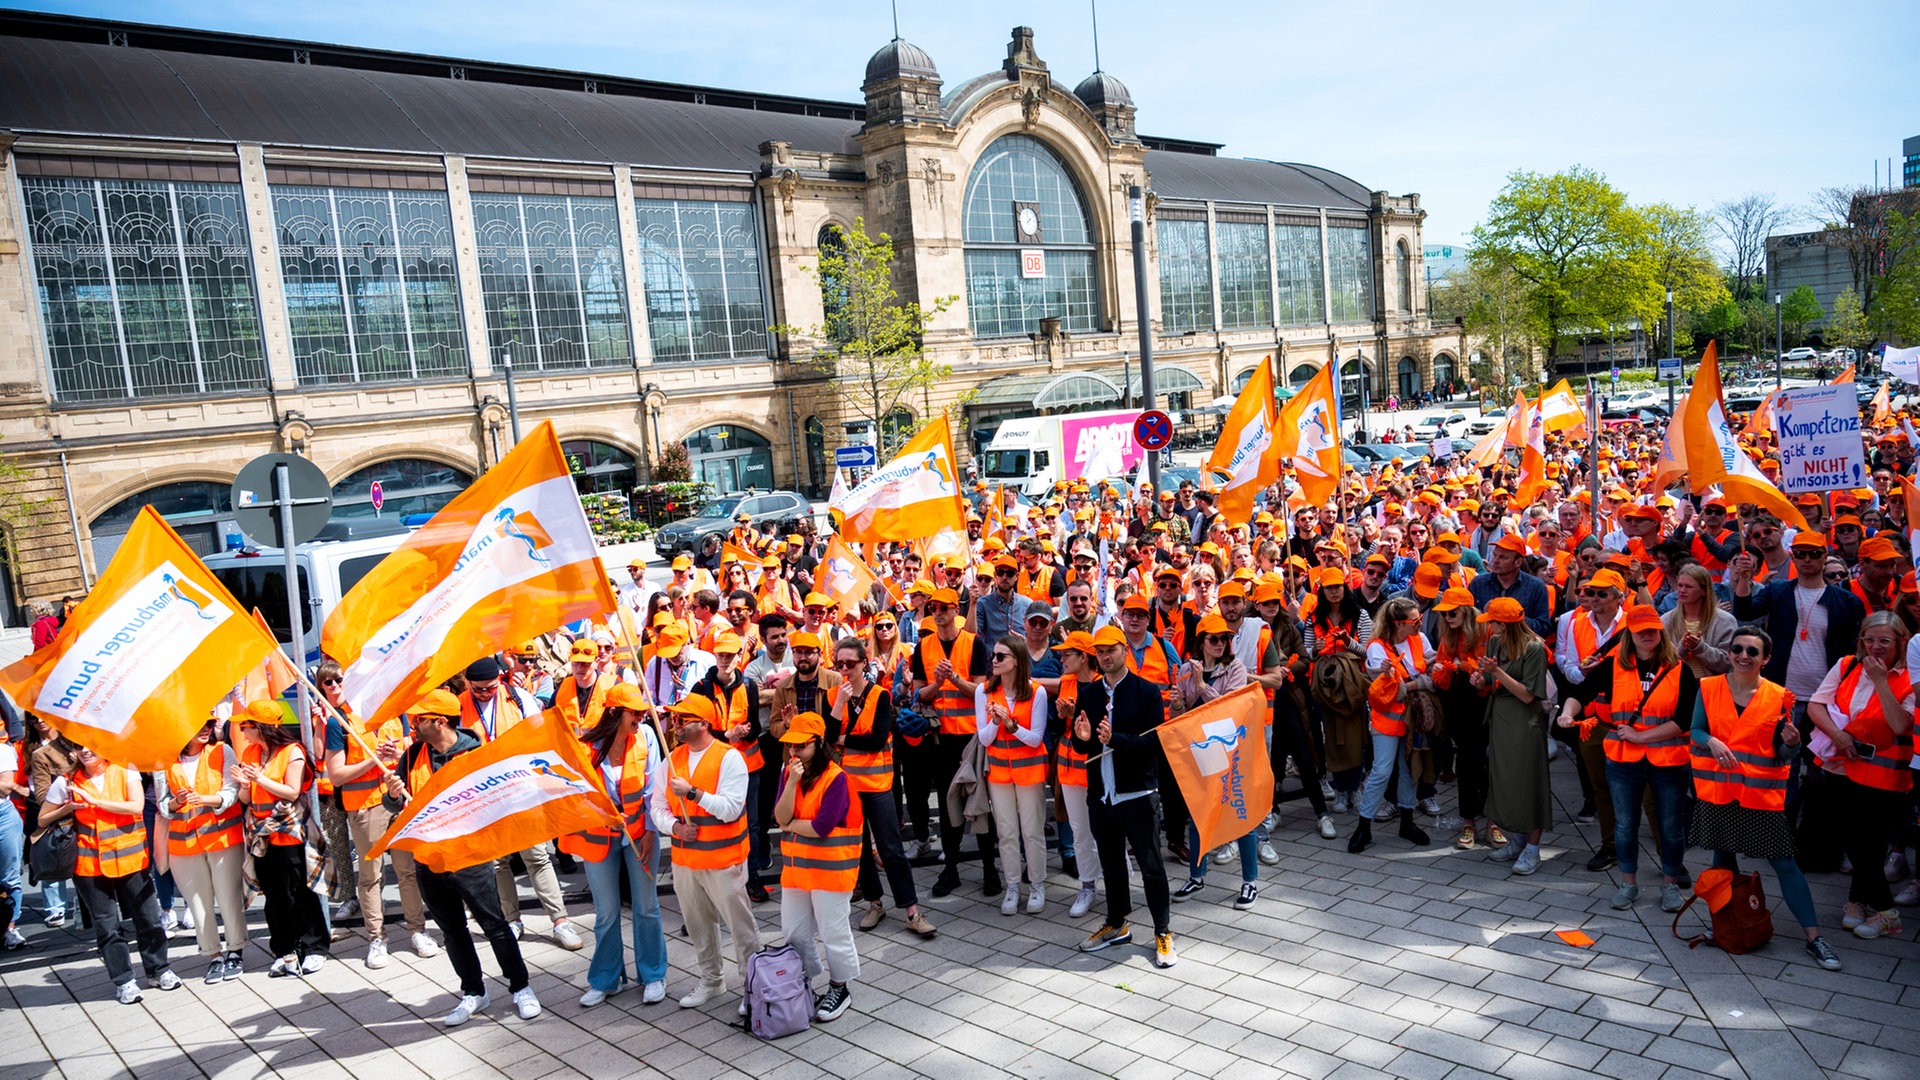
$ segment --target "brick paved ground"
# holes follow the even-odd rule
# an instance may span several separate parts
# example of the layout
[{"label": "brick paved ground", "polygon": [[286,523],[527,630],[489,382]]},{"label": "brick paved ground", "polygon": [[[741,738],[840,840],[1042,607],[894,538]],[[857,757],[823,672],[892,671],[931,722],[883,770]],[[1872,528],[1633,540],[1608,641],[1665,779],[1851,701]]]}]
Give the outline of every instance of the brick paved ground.
[{"label": "brick paved ground", "polygon": [[[848,1015],[796,1037],[765,1044],[735,1028],[732,992],[701,1011],[642,1005],[633,989],[588,1012],[577,1007],[588,957],[552,946],[536,913],[525,950],[546,1015],[519,1022],[495,979],[493,1015],[451,1032],[440,1025],[454,977],[444,955],[423,961],[398,945],[388,969],[367,971],[358,934],[336,944],[337,960],[307,980],[267,980],[265,945],[251,949],[247,978],[207,988],[185,938],[175,940],[184,989],[127,1008],[114,1003],[88,937],[34,928],[31,949],[0,955],[0,1076],[419,1077],[707,1077],[1116,1076],[1132,1079],[1184,1076],[1620,1077],[1671,1080],[1692,1076],[1795,1078],[1825,1074],[1908,1080],[1920,1074],[1920,950],[1910,938],[1865,942],[1831,929],[1847,970],[1829,974],[1812,965],[1775,890],[1777,939],[1763,952],[1739,958],[1674,942],[1653,898],[1624,915],[1608,908],[1617,877],[1583,870],[1596,828],[1567,825],[1549,836],[1540,873],[1517,879],[1479,853],[1456,853],[1437,831],[1433,848],[1413,853],[1385,827],[1375,850],[1358,857],[1308,831],[1304,803],[1290,803],[1275,838],[1283,863],[1264,870],[1259,906],[1243,914],[1230,907],[1236,868],[1215,867],[1207,894],[1174,909],[1180,965],[1158,972],[1141,946],[1082,956],[1073,947],[1093,921],[1066,919],[1066,881],[1056,876],[1046,915],[1005,917],[981,897],[975,870],[960,893],[928,905],[942,932],[929,943],[905,933],[897,916],[858,940],[864,970]],[[673,996],[691,987],[675,903],[667,897]],[[1824,874],[1813,882],[1823,919],[1837,921],[1846,879]],[[1562,944],[1551,931],[1576,927],[1598,939],[1586,950]],[[1554,764],[1556,791],[1578,792],[1565,757]],[[763,934],[778,938],[777,905],[759,906]]]}]

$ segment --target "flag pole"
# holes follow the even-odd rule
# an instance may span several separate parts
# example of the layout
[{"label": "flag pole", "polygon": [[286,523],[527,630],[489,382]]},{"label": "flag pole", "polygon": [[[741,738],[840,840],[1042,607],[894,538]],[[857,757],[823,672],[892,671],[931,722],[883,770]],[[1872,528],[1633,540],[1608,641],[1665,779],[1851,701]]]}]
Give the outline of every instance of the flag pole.
[{"label": "flag pole", "polygon": [[[312,696],[310,701],[321,705],[335,718],[339,719],[343,729],[377,765],[384,774],[393,776],[393,770],[379,756],[345,715],[312,683],[303,667],[292,664],[298,683]],[[324,753],[322,765],[324,768]]]}]

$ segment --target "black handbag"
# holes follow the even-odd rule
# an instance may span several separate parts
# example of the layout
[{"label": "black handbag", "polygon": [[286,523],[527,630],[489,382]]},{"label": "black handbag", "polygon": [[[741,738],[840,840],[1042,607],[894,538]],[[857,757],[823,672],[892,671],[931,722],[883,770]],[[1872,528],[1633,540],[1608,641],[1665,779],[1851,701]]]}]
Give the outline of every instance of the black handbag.
[{"label": "black handbag", "polygon": [[74,877],[77,860],[77,834],[74,824],[69,820],[54,825],[31,844],[29,860],[35,882],[61,881]]}]

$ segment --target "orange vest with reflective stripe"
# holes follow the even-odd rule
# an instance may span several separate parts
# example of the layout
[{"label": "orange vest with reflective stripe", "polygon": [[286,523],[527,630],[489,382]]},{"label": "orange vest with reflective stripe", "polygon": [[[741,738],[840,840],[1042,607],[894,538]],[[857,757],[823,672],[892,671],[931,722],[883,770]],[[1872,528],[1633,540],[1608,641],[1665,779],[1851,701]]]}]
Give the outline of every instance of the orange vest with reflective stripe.
[{"label": "orange vest with reflective stripe", "polygon": [[[1643,700],[1637,654],[1629,650],[1609,666],[1613,672],[1612,686],[1606,700],[1596,699],[1587,708],[1610,727],[1602,743],[1607,760],[1628,764],[1644,760],[1654,767],[1676,767],[1689,763],[1688,736],[1683,730],[1669,738],[1647,743],[1630,743],[1624,737],[1629,728],[1645,732],[1675,719],[1682,665],[1676,664],[1657,674]],[[1636,666],[1628,667],[1619,662],[1627,655],[1634,655]]]},{"label": "orange vest with reflective stripe", "polygon": [[[121,878],[146,869],[148,865],[147,836],[142,814],[116,814],[76,802],[74,813],[77,847],[75,876]],[[83,770],[76,770],[69,778],[69,785],[83,788],[97,801],[126,802],[131,797],[126,770],[110,764],[97,780],[89,780]]]},{"label": "orange vest with reflective stripe", "polygon": [[[1375,679],[1368,696],[1371,727],[1377,732],[1394,737],[1405,736],[1408,730],[1405,718],[1408,704],[1403,700],[1395,700],[1399,685],[1414,676],[1426,672],[1427,663],[1420,637],[1416,634],[1406,640],[1411,657],[1403,659],[1396,646],[1386,646],[1388,669]],[[1407,663],[1406,659],[1411,659],[1411,671]]]},{"label": "orange vest with reflective stripe", "polygon": [[[1085,788],[1087,784],[1088,757],[1073,748],[1071,729],[1059,741],[1057,752],[1057,774],[1061,785]],[[1059,685],[1058,700],[1052,704],[1059,716],[1070,716],[1077,704],[1078,681],[1076,676],[1062,675]]]},{"label": "orange vest with reflective stripe", "polygon": [[[290,767],[292,755],[302,749],[297,741],[283,745],[269,758],[265,758],[265,743],[253,743],[241,751],[241,764],[257,764],[266,778],[278,784],[285,784]],[[248,812],[257,822],[270,818],[280,800],[263,789],[257,783],[247,788]],[[294,846],[305,842],[300,834],[275,830],[268,833],[271,844],[279,846]],[[304,783],[312,783],[314,769],[308,768]],[[297,801],[305,792],[304,784],[292,801]]]},{"label": "orange vest with reflective stripe", "polygon": [[[698,832],[693,840],[672,839],[672,864],[690,869],[722,869],[741,864],[749,855],[745,808],[734,820],[725,822],[708,813],[696,802],[674,794],[669,790],[667,798],[670,807],[680,822],[693,824]],[[686,780],[703,792],[713,793],[719,782],[722,762],[729,747],[725,742],[716,740],[703,755],[698,766],[690,768],[690,748],[683,745],[674,750],[669,762],[669,775]]]},{"label": "orange vest with reflective stripe", "polygon": [[170,765],[166,772],[166,781],[172,795],[173,811],[168,826],[168,850],[172,856],[191,856],[225,849],[240,843],[242,810],[237,800],[224,810],[183,805],[184,798],[191,795],[218,795],[223,788],[226,755],[231,752],[224,743],[211,742],[203,749],[192,773],[180,762]]},{"label": "orange vest with reflective stripe", "polygon": [[[381,801],[385,773],[376,765],[338,787],[343,807],[348,812],[357,812]],[[371,746],[377,748],[380,743],[389,740],[404,740],[405,732],[398,718],[386,721],[374,729],[365,726],[349,710],[341,708],[341,717]],[[350,734],[343,755],[343,764],[351,766],[370,760],[360,741]]]},{"label": "orange vest with reflective stripe", "polygon": [[[933,711],[942,734],[972,735],[978,732],[973,698],[948,682],[940,686],[933,704]],[[963,679],[970,673],[975,634],[962,630],[954,640],[950,650],[940,642],[937,632],[922,636],[919,647],[923,671],[930,682],[941,659],[949,660],[956,676]]]},{"label": "orange vest with reflective stripe", "polygon": [[1702,679],[1699,694],[1709,722],[1710,733],[1728,746],[1736,760],[1731,770],[1726,772],[1704,747],[1690,747],[1696,795],[1705,802],[1721,805],[1737,804],[1751,809],[1784,811],[1791,760],[1776,757],[1774,741],[1778,723],[1790,715],[1794,696],[1779,685],[1762,679],[1744,710],[1737,709],[1725,675]]},{"label": "orange vest with reflective stripe", "polygon": [[[783,889],[831,892],[851,892],[857,883],[863,830],[862,803],[850,789],[846,818],[824,837],[801,836],[789,830],[781,833],[782,870],[780,883]],[[831,761],[810,789],[803,785],[795,796],[792,821],[811,821],[817,816],[824,794],[843,770]]]},{"label": "orange vest with reflective stripe", "polygon": [[722,689],[717,683],[711,684],[717,693],[708,695],[715,703],[721,715],[721,723],[715,727],[714,733],[740,753],[750,773],[761,770],[764,766],[764,760],[757,736],[750,735],[737,742],[724,739],[724,732],[733,727],[746,724],[751,704],[747,692],[747,682],[743,676],[731,689]]},{"label": "orange vest with reflective stripe", "polygon": [[988,783],[1033,786],[1045,784],[1046,753],[1044,744],[1028,747],[1013,734],[1014,727],[1029,728],[1033,725],[1033,697],[1023,701],[1010,701],[1004,689],[996,689],[988,695],[989,702],[1000,706],[1010,714],[1013,723],[1000,728],[995,740],[986,747],[987,779]]},{"label": "orange vest with reflective stripe", "polygon": [[[1857,714],[1853,714],[1844,730],[1859,743],[1867,743],[1874,747],[1873,754],[1842,759],[1845,775],[1856,783],[1881,790],[1903,792],[1912,790],[1912,733],[1895,735],[1888,724],[1876,692]],[[1863,673],[1857,658],[1848,658],[1850,669],[1840,680],[1835,701],[1850,706]],[[1911,674],[1904,668],[1888,673],[1889,685],[1896,699],[1903,699],[1912,689]]]},{"label": "orange vest with reflective stripe", "polygon": [[1051,586],[1053,578],[1054,568],[1043,563],[1037,573],[1032,573],[1024,569],[1020,571],[1016,587],[1016,592],[1036,602],[1052,604]]},{"label": "orange vest with reflective stripe", "polygon": [[[1698,529],[1695,529],[1690,541],[1690,550],[1694,559],[1707,569],[1717,575],[1726,569],[1728,564],[1710,553]],[[1732,530],[1723,528],[1719,534],[1713,538],[1715,542],[1724,544]]]},{"label": "orange vest with reflective stripe", "polygon": [[[647,777],[647,741],[644,733],[636,731],[628,739],[617,790],[608,792],[622,815],[629,839],[636,842],[642,839],[647,827],[647,799],[644,793]],[[597,828],[560,837],[558,843],[560,849],[580,859],[592,862],[604,861],[613,849],[614,832],[610,829]],[[603,763],[596,752],[594,764],[597,773]],[[602,785],[604,790],[604,775],[602,771]]]},{"label": "orange vest with reflective stripe", "polygon": [[[483,746],[504,733],[520,722],[524,717],[512,693],[504,687],[495,691],[493,711],[495,730],[490,733],[486,729],[473,701],[471,691],[463,691],[458,697],[461,708],[461,726],[474,733]],[[595,689],[596,701],[605,694],[598,682]],[[572,678],[570,674],[566,679],[570,685]],[[597,722],[598,716],[597,711],[593,718]],[[556,703],[561,699],[556,693]],[[570,697],[566,699],[571,703],[574,699]],[[576,735],[582,729],[574,729]]]},{"label": "orange vest with reflective stripe", "polygon": [[[561,681],[555,693],[553,705],[568,728],[577,736],[597,725],[604,711],[604,701],[612,680],[604,674],[597,678],[590,692],[586,713],[582,716],[578,703],[578,683],[572,674],[568,674]],[[482,733],[483,743],[487,740]]]},{"label": "orange vest with reflective stripe", "polygon": [[[890,742],[877,751],[857,751],[849,749],[842,750],[841,765],[848,776],[850,788],[855,793],[891,792],[894,782],[894,762]],[[879,700],[887,692],[878,683],[870,683],[857,717],[849,716],[843,722],[843,736],[872,734]],[[845,682],[837,684],[830,692],[832,704],[836,707],[846,688]]]},{"label": "orange vest with reflective stripe", "polygon": [[1143,656],[1137,659],[1131,644],[1127,644],[1125,653],[1128,669],[1157,687],[1170,714],[1173,701],[1179,695],[1175,685],[1176,673],[1167,656],[1165,640],[1149,634]]}]

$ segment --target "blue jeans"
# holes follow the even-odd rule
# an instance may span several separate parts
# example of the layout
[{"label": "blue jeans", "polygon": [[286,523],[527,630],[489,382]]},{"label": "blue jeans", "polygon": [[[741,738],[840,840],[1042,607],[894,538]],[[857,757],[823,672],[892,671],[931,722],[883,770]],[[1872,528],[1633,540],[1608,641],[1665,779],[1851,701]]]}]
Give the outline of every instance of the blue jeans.
[{"label": "blue jeans", "polygon": [[1402,810],[1412,810],[1415,805],[1415,788],[1411,776],[1406,736],[1386,735],[1370,729],[1373,753],[1372,766],[1366,777],[1358,809],[1361,820],[1370,820],[1379,809],[1390,778],[1397,776],[1397,802]]},{"label": "blue jeans", "polygon": [[21,816],[11,799],[0,799],[0,890],[4,890],[10,898],[13,918],[17,920],[21,911],[24,891],[22,878],[24,826]]},{"label": "blue jeans", "polygon": [[[1234,841],[1238,849],[1243,883],[1257,882],[1259,866],[1257,856],[1257,832],[1248,832]],[[1197,827],[1190,821],[1187,827],[1187,838],[1191,859],[1188,876],[1194,881],[1204,881],[1213,852],[1201,849]]]},{"label": "blue jeans", "polygon": [[1614,807],[1615,825],[1614,845],[1620,872],[1624,875],[1636,875],[1639,850],[1638,836],[1643,793],[1650,788],[1653,795],[1656,819],[1653,823],[1663,876],[1676,879],[1683,873],[1687,825],[1687,790],[1692,781],[1691,770],[1688,765],[1652,766],[1645,760],[1625,764],[1610,759],[1605,762],[1605,772]]},{"label": "blue jeans", "polygon": [[627,870],[632,902],[632,929],[637,977],[642,985],[665,980],[668,963],[657,890],[658,852],[657,847],[650,865],[643,868],[632,843],[622,843],[603,859],[584,863],[594,909],[594,946],[588,974],[589,987],[608,993],[617,990],[625,978],[623,941],[620,923],[619,873],[623,861]]},{"label": "blue jeans", "polygon": [[[1803,929],[1815,929],[1818,925],[1816,909],[1807,880],[1794,857],[1767,860],[1779,881],[1782,897],[1792,913]],[[1737,854],[1729,851],[1714,851],[1711,864],[1715,868],[1724,868],[1739,873]]]},{"label": "blue jeans", "polygon": [[47,919],[63,918],[67,915],[68,897],[73,888],[71,878],[58,881],[44,881],[40,883],[43,899]]}]

